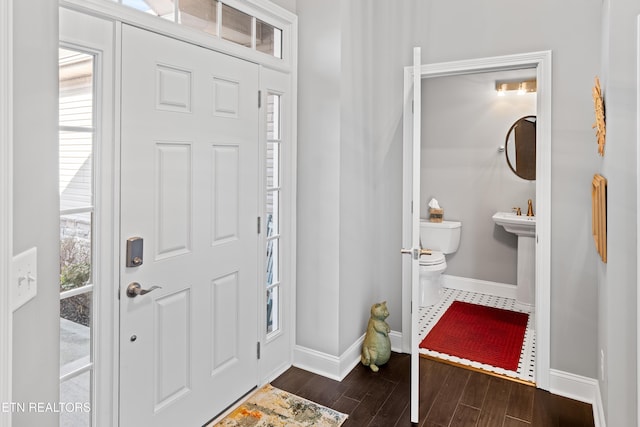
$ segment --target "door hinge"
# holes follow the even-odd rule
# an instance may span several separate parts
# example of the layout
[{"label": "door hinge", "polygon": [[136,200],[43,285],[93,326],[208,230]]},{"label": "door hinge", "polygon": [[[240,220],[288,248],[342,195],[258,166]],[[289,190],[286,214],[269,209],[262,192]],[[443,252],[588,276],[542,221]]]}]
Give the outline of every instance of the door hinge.
[{"label": "door hinge", "polygon": [[261,217],[257,217],[257,233],[260,234],[261,232]]},{"label": "door hinge", "polygon": [[257,359],[260,360],[261,356],[261,349],[260,342],[257,342]]},{"label": "door hinge", "polygon": [[414,102],[412,99],[412,115],[414,112]]},{"label": "door hinge", "polygon": [[259,90],[258,93],[258,108],[261,108],[261,90]]}]

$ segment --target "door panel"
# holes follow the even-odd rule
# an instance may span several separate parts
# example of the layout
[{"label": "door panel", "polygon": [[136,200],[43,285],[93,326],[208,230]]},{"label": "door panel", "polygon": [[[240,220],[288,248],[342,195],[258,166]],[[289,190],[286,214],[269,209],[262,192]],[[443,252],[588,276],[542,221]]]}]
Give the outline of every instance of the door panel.
[{"label": "door panel", "polygon": [[[413,206],[411,226],[413,255],[412,260],[411,289],[412,300],[411,329],[411,423],[417,423],[419,415],[419,357],[418,326],[419,318],[417,306],[419,299],[419,268],[420,232],[420,187],[421,183],[420,176],[421,142],[421,84],[422,80],[421,67],[421,51],[420,47],[414,47],[413,56],[413,108],[412,159],[413,163],[412,170],[412,194]],[[415,255],[418,250],[418,256]]]},{"label": "door panel", "polygon": [[[127,237],[144,238],[143,263],[136,267],[126,267],[125,259],[121,259],[120,340],[120,393],[121,427],[203,425],[257,384],[258,238],[255,221],[258,215],[259,147],[257,92],[259,66],[153,33],[123,25],[122,47],[121,222],[122,254]],[[160,286],[151,292],[128,298],[126,288],[132,282],[138,282],[142,289]]]}]

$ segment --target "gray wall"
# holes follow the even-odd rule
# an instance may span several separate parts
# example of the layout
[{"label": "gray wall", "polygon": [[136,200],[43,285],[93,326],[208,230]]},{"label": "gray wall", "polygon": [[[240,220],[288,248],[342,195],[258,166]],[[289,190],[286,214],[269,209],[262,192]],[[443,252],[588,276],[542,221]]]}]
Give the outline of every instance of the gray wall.
[{"label": "gray wall", "polygon": [[395,36],[417,31],[419,18],[414,9],[418,2],[386,3],[366,0],[318,2],[311,0],[298,0],[299,32],[298,169],[297,344],[338,357],[365,332],[371,303],[384,300],[388,302],[390,316],[387,320],[393,330],[401,331],[401,274],[400,269],[402,148],[401,119],[402,107],[402,69],[407,63],[412,44],[409,40],[397,45]]},{"label": "gray wall", "polygon": [[[38,296],[15,312],[13,331],[13,401],[18,402],[59,402],[59,323],[58,302],[59,298],[58,231],[59,225],[57,115],[57,62],[58,16],[57,3],[49,0],[36,0],[31,2],[13,1],[14,19],[13,26],[14,50],[14,255],[34,246],[38,248]],[[13,427],[58,426],[58,413],[26,413],[13,414]]]},{"label": "gray wall", "polygon": [[298,177],[297,332],[297,344],[335,356],[340,355],[364,333],[371,303],[388,298],[391,292],[381,293],[376,285],[375,277],[376,235],[376,214],[374,210],[373,148],[370,138],[371,120],[368,109],[367,76],[370,72],[366,54],[362,49],[365,44],[368,21],[356,6],[359,2],[305,2],[298,5],[300,34],[299,41],[299,92]]},{"label": "gray wall", "polygon": [[[298,7],[300,32],[299,37],[299,79],[298,126],[305,131],[298,134],[298,201],[297,312],[296,326],[297,332],[297,344],[330,354],[338,355],[339,286],[340,166],[340,52],[341,32],[339,16],[335,16],[334,9],[340,9],[339,0],[324,2],[309,2],[305,8]],[[316,37],[322,32],[325,37]]]},{"label": "gray wall", "polygon": [[[594,76],[600,72],[601,0],[540,1],[526,4],[526,14],[522,13],[523,3],[494,0],[481,3],[457,0],[447,2],[419,1],[387,2],[376,0],[350,2],[352,15],[356,11],[370,20],[363,37],[363,46],[350,58],[341,55],[342,62],[335,70],[335,53],[325,52],[326,47],[341,48],[338,38],[352,30],[347,23],[337,27],[331,16],[341,11],[339,7],[317,6],[313,0],[298,0],[297,6],[300,17],[299,148],[299,179],[298,290],[304,297],[298,299],[298,338],[317,329],[304,317],[315,312],[312,295],[327,283],[314,276],[314,269],[324,270],[324,263],[311,264],[311,259],[322,260],[333,254],[327,265],[330,270],[342,266],[345,254],[335,252],[335,245],[356,245],[355,241],[365,235],[375,235],[368,261],[357,269],[376,272],[361,298],[384,294],[389,301],[390,323],[393,330],[401,330],[401,261],[399,250],[401,242],[402,136],[402,69],[412,62],[412,46],[422,46],[424,63],[547,50],[553,50],[552,137],[552,199],[551,368],[595,378],[597,374],[597,258],[591,237],[590,182],[600,161],[595,153],[591,91]],[[328,79],[341,80],[332,73],[347,75],[365,60],[362,79],[353,79],[367,97],[363,113],[371,116],[370,142],[374,224],[358,235],[333,235],[334,229],[329,226],[329,241],[310,236],[307,227],[329,222],[319,214],[339,202],[338,191],[349,165],[323,161],[326,156],[354,142],[334,135],[335,129],[345,125],[332,109],[325,114],[328,100],[334,106],[355,104],[357,100],[340,98],[358,96],[356,88],[342,94]],[[341,326],[354,322],[364,326],[368,313],[352,312],[349,318],[340,319]],[[333,187],[315,189],[310,183],[320,171]],[[324,304],[340,305],[345,303],[334,295],[321,298]],[[368,214],[365,206],[349,214],[363,218]],[[327,290],[332,292],[353,284],[340,282]],[[320,341],[313,343],[306,337],[306,343],[317,349],[327,347]],[[357,337],[351,334],[342,338],[354,341]],[[339,221],[348,221],[343,210]],[[352,239],[346,244],[335,239]],[[322,148],[317,143],[326,139]]]},{"label": "gray wall", "polygon": [[598,347],[604,353],[603,369],[598,372],[608,426],[629,426],[637,424],[637,329],[637,228],[636,186],[637,180],[637,79],[637,17],[640,12],[640,4],[634,0],[604,0],[603,5],[603,66],[601,72],[607,119],[607,141],[604,157],[598,161],[598,169],[608,181],[608,209],[607,213],[608,261],[606,265],[598,261]]},{"label": "gray wall", "polygon": [[[447,2],[418,2],[424,10],[410,11],[421,14],[420,31],[417,38],[403,37],[396,46],[380,51],[376,66],[398,68],[411,62],[410,45],[422,46],[423,63],[430,63],[551,49],[553,53],[552,124],[552,218],[551,310],[551,368],[595,378],[597,373],[596,365],[597,301],[596,257],[591,234],[590,184],[599,159],[594,153],[593,118],[591,92],[593,77],[599,71],[600,57],[593,53],[594,46],[600,46],[600,24],[601,2],[597,0],[541,1],[527,4],[526,15],[522,13],[522,3],[493,0],[481,3],[455,0]],[[405,33],[400,20],[380,21],[394,26],[386,34]],[[386,56],[391,49],[398,50],[407,50],[400,62],[394,62]],[[380,99],[373,104],[386,105],[386,99]],[[400,264],[399,256],[386,258]],[[400,122],[401,114],[389,110]],[[388,12],[386,5],[380,5],[381,13]],[[397,192],[401,188],[398,177]],[[400,151],[401,140],[396,145]]]},{"label": "gray wall", "polygon": [[274,3],[286,9],[291,12],[296,13],[296,6],[297,0],[271,0],[273,4]]},{"label": "gray wall", "polygon": [[594,46],[600,46],[600,20],[601,4],[599,0],[555,2],[548,0],[527,4],[527,14],[522,14],[522,3],[497,1],[474,3],[456,0],[449,2],[432,2],[426,21],[429,31],[421,40],[424,62],[432,62],[545,50],[552,50],[553,57],[552,102],[552,136],[551,281],[551,368],[595,378],[597,373],[596,342],[597,323],[596,258],[591,233],[590,185],[598,160],[594,150],[593,121],[591,90],[594,75],[599,72],[600,56],[593,53]]},{"label": "gray wall", "polygon": [[491,217],[497,212],[509,212],[518,205],[526,216],[527,200],[532,199],[535,207],[535,181],[527,181],[515,175],[507,165],[504,152],[499,152],[497,147],[505,145],[506,134],[514,122],[523,116],[536,114],[536,93],[521,95],[511,93],[498,97],[495,88],[495,81],[535,76],[535,69],[423,79],[422,96],[421,218],[428,218],[427,204],[432,197],[436,197],[444,211],[445,219],[462,221],[461,241],[458,251],[447,256],[447,269],[445,274],[513,285],[517,284],[517,235],[505,231],[503,227],[495,224]]},{"label": "gray wall", "polygon": [[360,10],[358,2],[341,2],[341,18],[342,31],[341,39],[340,124],[340,227],[339,231],[340,263],[339,289],[340,295],[339,347],[340,355],[365,332],[371,305],[389,298],[389,292],[381,292],[375,287],[376,271],[370,267],[376,245],[376,233],[370,231],[378,229],[374,212],[374,201],[375,193],[372,163],[374,156],[372,151],[371,136],[372,122],[369,108],[371,88],[370,69],[371,52],[366,41],[373,27],[367,10]]}]

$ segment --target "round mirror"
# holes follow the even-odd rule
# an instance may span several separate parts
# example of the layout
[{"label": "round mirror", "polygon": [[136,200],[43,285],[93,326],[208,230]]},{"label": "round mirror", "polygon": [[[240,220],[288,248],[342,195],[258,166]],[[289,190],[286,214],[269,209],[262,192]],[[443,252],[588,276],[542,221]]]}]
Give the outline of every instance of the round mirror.
[{"label": "round mirror", "polygon": [[506,136],[505,149],[506,158],[508,165],[513,172],[520,177],[527,180],[536,180],[536,116],[525,116],[517,120],[510,128]]}]

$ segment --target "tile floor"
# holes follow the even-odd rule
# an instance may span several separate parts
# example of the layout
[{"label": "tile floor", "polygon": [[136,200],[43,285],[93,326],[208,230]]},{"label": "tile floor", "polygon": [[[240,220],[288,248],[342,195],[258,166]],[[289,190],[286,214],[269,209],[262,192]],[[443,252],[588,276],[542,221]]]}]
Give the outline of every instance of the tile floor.
[{"label": "tile floor", "polygon": [[456,363],[528,382],[535,383],[535,332],[534,328],[535,322],[534,313],[529,309],[517,304],[514,299],[493,296],[471,292],[445,288],[440,302],[429,307],[419,307],[419,340],[422,341],[427,334],[437,322],[452,303],[456,300],[509,310],[529,313],[529,317],[517,371],[511,371],[469,360],[456,357],[425,349],[420,349],[420,353]]}]

